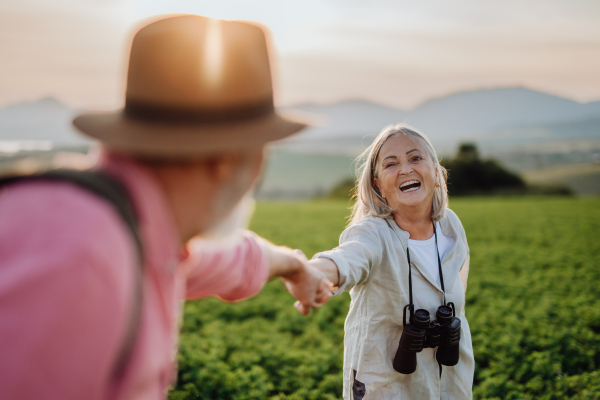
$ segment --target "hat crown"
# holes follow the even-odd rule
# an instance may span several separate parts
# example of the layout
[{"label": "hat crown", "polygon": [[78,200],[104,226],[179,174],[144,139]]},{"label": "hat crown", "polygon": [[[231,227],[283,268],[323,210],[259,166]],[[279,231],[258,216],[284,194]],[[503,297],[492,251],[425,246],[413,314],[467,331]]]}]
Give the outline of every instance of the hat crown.
[{"label": "hat crown", "polygon": [[131,48],[124,109],[106,113],[86,113],[75,118],[73,123],[82,133],[99,140],[113,151],[163,158],[193,157],[230,151],[244,151],[290,135],[305,127],[305,123],[284,117],[274,108],[268,46],[265,29],[251,23],[217,20],[192,14],[161,19],[141,28],[134,37]]},{"label": "hat crown", "polygon": [[260,27],[245,22],[227,21],[192,15],[187,15],[163,19],[148,25],[140,30],[134,37],[131,49],[127,82],[126,103],[144,104],[152,107],[206,111],[253,106],[257,104],[272,103],[272,85],[267,45],[264,32]]}]

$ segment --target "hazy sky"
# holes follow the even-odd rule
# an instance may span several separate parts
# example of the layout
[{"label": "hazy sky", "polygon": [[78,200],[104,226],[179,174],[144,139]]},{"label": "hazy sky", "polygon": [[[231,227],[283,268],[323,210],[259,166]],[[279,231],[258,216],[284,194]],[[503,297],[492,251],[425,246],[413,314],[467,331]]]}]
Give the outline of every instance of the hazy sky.
[{"label": "hazy sky", "polygon": [[123,100],[126,59],[131,32],[146,18],[162,13],[192,13],[227,19],[244,19],[262,22],[271,29],[278,58],[277,103],[322,102],[361,98],[402,108],[411,108],[430,98],[458,91],[493,87],[522,85],[584,102],[600,99],[600,0],[421,0],[417,1],[365,0],[210,0],[3,0],[0,4],[0,106],[52,96],[74,107],[107,109],[121,106]]}]

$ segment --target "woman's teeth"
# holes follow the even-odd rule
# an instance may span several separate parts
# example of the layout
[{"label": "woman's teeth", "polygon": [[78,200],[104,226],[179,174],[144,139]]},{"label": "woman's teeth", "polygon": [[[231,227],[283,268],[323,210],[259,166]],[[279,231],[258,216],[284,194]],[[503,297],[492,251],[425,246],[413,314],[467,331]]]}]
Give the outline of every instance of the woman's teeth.
[{"label": "woman's teeth", "polygon": [[414,191],[419,189],[421,185],[422,184],[418,181],[414,180],[403,183],[400,187],[400,190],[405,193]]}]

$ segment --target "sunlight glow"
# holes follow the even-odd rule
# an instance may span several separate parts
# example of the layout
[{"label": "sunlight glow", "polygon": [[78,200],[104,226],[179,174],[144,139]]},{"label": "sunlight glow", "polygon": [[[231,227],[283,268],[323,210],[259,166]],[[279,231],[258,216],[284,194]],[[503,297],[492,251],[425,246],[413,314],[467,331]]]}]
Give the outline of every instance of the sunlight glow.
[{"label": "sunlight glow", "polygon": [[204,63],[205,78],[210,87],[215,87],[219,84],[221,76],[222,52],[222,37],[221,24],[220,20],[211,18],[208,23],[207,31],[206,33],[204,51],[205,51],[204,58]]}]

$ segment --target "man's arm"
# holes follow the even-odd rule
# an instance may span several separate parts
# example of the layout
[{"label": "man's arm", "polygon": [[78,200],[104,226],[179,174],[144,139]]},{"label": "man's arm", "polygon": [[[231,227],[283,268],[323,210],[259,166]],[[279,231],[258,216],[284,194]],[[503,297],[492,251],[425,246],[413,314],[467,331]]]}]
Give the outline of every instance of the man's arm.
[{"label": "man's arm", "polygon": [[288,290],[301,303],[296,307],[305,315],[312,308],[318,307],[328,299],[329,285],[323,275],[315,269],[308,266],[305,258],[301,253],[282,246],[276,246],[246,230],[237,240],[232,239],[232,243],[228,246],[215,247],[210,241],[197,240],[188,246],[190,255],[183,263],[189,271],[187,282],[187,298],[201,298],[215,295],[227,301],[240,300],[257,294],[268,279],[280,277]]}]

